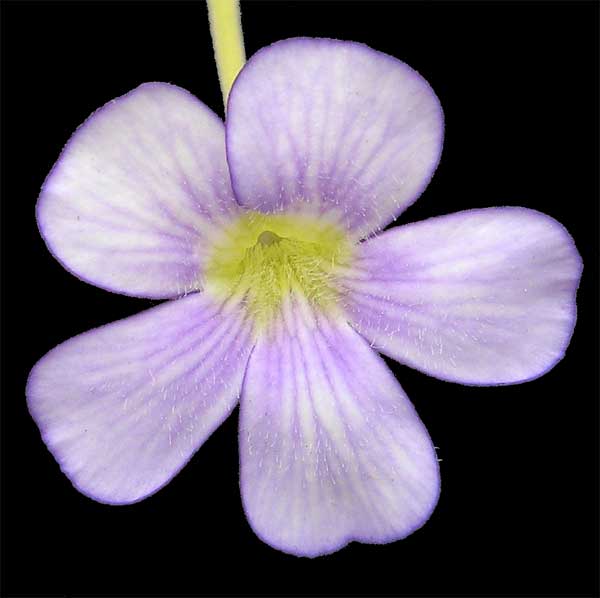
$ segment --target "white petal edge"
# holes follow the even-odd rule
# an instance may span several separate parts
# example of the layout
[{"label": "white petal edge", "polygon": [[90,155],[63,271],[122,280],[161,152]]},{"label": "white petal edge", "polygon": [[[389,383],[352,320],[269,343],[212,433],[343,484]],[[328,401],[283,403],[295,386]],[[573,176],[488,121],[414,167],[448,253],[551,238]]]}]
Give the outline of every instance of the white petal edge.
[{"label": "white petal edge", "polygon": [[146,83],[105,105],[90,116],[72,135],[44,183],[36,208],[39,229],[50,251],[65,268],[84,281],[117,293],[150,298],[173,298],[201,288],[202,262],[214,230],[221,227],[239,207],[233,196],[226,159],[223,122],[201,102],[184,89],[165,83]]}]

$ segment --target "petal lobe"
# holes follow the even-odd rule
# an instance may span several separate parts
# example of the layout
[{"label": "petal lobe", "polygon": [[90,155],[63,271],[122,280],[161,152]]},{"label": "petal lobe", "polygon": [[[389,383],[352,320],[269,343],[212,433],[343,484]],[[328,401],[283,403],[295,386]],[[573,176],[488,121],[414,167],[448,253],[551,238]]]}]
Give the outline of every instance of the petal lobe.
[{"label": "petal lobe", "polygon": [[245,206],[269,213],[292,209],[316,209],[337,214],[347,230],[359,238],[382,228],[418,198],[431,178],[440,158],[443,136],[443,116],[440,103],[427,82],[415,71],[399,60],[358,43],[327,39],[296,38],[281,41],[262,49],[252,57],[236,79],[229,98],[226,128],[228,160],[237,199]]},{"label": "petal lobe", "polygon": [[214,303],[199,293],[183,299],[166,303],[137,315],[90,331],[73,338],[53,349],[34,366],[29,378],[26,391],[29,410],[40,429],[45,443],[75,487],[96,501],[114,504],[126,504],[138,501],[160,489],[177,473],[212,432],[229,414],[237,402],[252,343],[251,328],[239,306]]},{"label": "petal lobe", "polygon": [[108,103],[93,114],[79,127],[68,142],[44,184],[36,208],[38,227],[49,249],[64,267],[83,280],[114,292],[152,298],[171,298],[199,289],[202,272],[201,264],[213,230],[239,208],[232,194],[225,154],[223,123],[203,104],[184,89],[165,83],[147,83]]}]

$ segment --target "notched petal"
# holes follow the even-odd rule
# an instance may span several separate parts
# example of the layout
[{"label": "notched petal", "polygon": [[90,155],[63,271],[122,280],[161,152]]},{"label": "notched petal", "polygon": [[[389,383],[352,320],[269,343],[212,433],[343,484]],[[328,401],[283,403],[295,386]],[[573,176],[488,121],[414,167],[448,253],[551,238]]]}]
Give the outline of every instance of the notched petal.
[{"label": "notched petal", "polygon": [[285,552],[311,557],[334,552],[353,540],[370,543],[386,543],[405,537],[424,524],[435,507],[439,492],[439,471],[435,452],[427,432],[405,394],[385,364],[359,336],[342,320],[315,314],[305,302],[287,306],[282,318],[269,335],[260,338],[250,359],[242,393],[240,420],[240,439],[241,488],[244,507],[250,523],[260,539]]},{"label": "notched petal", "polygon": [[351,324],[379,350],[399,361],[442,379],[472,385],[493,385],[519,383],[541,376],[563,357],[574,329],[576,318],[576,294],[582,270],[582,262],[572,239],[562,225],[548,216],[526,208],[507,207],[465,211],[395,228],[362,244],[357,251],[355,266],[341,283],[346,287],[346,311]]}]

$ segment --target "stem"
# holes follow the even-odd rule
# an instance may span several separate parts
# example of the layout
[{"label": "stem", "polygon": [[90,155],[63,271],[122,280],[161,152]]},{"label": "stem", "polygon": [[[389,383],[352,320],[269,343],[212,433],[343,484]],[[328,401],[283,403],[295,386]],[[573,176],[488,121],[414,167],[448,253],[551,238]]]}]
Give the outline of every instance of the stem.
[{"label": "stem", "polygon": [[239,0],[207,0],[210,28],[218,74],[225,108],[227,107],[227,99],[234,81],[245,62],[245,56]]}]

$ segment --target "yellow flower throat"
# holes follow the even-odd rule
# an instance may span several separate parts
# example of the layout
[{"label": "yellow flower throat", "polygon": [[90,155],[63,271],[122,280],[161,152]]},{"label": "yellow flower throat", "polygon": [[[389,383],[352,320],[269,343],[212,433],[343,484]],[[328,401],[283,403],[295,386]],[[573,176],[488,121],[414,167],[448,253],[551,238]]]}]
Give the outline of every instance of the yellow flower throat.
[{"label": "yellow flower throat", "polygon": [[267,215],[248,211],[232,225],[226,228],[216,241],[206,263],[204,286],[206,290],[222,298],[233,297],[243,300],[257,327],[262,328],[268,325],[279,312],[284,299],[294,294],[300,294],[311,304],[327,310],[334,309],[339,295],[335,285],[335,269],[349,261],[352,246],[342,228],[333,220],[293,213]]}]

